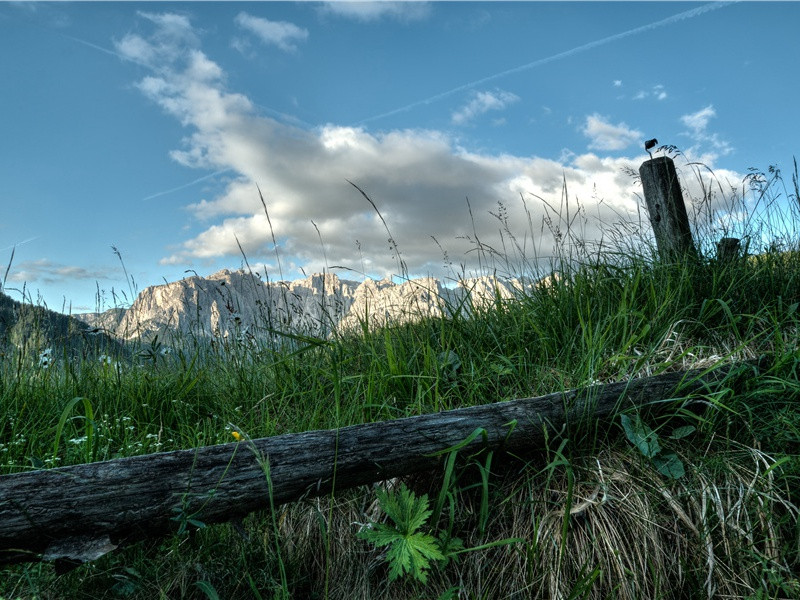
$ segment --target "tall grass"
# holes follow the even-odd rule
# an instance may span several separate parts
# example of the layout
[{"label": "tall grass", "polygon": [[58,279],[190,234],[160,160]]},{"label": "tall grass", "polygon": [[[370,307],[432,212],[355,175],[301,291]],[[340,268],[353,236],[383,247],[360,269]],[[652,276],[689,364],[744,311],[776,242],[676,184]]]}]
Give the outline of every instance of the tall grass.
[{"label": "tall grass", "polygon": [[[386,555],[357,534],[386,517],[371,486],[279,507],[269,515],[253,514],[241,524],[219,525],[133,546],[59,576],[45,563],[3,569],[0,596],[10,598],[274,598],[626,598],[799,598],[800,536],[797,505],[800,500],[800,387],[797,344],[800,259],[797,176],[788,188],[774,170],[762,179],[753,174],[741,191],[702,182],[703,195],[690,203],[701,260],[691,265],[659,263],[644,223],[609,223],[607,240],[598,248],[580,238],[589,220],[579,206],[550,207],[538,230],[531,221],[528,237],[548,228],[558,243],[551,261],[545,262],[510,228],[501,204],[494,215],[503,234],[500,250],[471,236],[486,273],[542,283],[523,289],[517,298],[445,304],[444,316],[414,315],[414,319],[375,327],[365,320],[359,330],[322,336],[296,330],[278,335],[266,314],[263,337],[153,339],[104,357],[55,352],[45,365],[43,342],[7,344],[0,359],[0,469],[5,473],[227,442],[234,430],[255,438],[295,431],[339,427],[521,397],[669,371],[761,357],[760,366],[736,370],[719,391],[674,400],[656,412],[644,407],[637,418],[685,471],[671,477],[627,438],[620,416],[584,429],[566,429],[523,456],[459,455],[443,471],[404,478],[410,489],[435,499],[429,529],[445,548],[483,549],[450,553],[433,567],[425,584],[409,576],[390,583]],[[733,233],[744,239],[748,254],[722,263],[714,255],[715,239]],[[404,266],[400,244],[391,244],[399,266]],[[733,228],[725,215],[739,214]]]}]

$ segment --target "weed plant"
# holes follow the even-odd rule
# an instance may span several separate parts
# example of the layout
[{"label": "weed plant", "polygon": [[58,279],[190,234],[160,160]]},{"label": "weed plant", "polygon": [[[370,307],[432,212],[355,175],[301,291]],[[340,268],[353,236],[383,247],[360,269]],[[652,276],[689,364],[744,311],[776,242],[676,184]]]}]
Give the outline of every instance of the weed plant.
[{"label": "weed plant", "polygon": [[[424,314],[378,327],[365,320],[358,331],[342,332],[332,327],[276,332],[272,314],[264,314],[263,336],[214,338],[199,332],[184,339],[158,337],[99,354],[52,350],[46,336],[30,332],[22,339],[7,339],[0,360],[0,469],[3,474],[228,442],[234,433],[254,438],[410,416],[691,368],[712,369],[722,363],[740,365],[718,390],[628,412],[582,429],[566,428],[523,456],[451,453],[440,470],[284,505],[233,524],[187,527],[168,539],[143,542],[62,574],[42,563],[4,567],[0,576],[1,598],[714,598],[800,598],[800,493],[800,394],[798,334],[800,291],[799,196],[796,170],[788,188],[777,170],[751,174],[740,191],[704,183],[690,205],[700,259],[691,263],[660,263],[643,223],[605,224],[609,239],[600,247],[592,247],[579,236],[588,219],[580,207],[549,207],[542,225],[557,239],[555,258],[545,263],[511,232],[502,205],[495,216],[505,234],[500,251],[471,236],[485,273],[535,282],[512,300],[451,302],[438,318]],[[733,234],[744,240],[741,256],[723,262],[715,256],[716,239]],[[424,547],[421,561],[400,565],[405,543]],[[706,179],[697,166],[686,165],[684,174]],[[403,266],[399,243],[392,243],[399,267]]]}]

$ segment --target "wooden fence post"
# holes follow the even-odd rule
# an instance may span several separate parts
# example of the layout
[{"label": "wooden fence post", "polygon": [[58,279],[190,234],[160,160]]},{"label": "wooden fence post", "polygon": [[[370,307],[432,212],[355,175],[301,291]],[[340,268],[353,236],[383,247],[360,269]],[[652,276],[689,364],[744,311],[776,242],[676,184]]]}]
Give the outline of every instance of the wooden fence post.
[{"label": "wooden fence post", "polygon": [[737,238],[724,237],[717,243],[717,259],[721,262],[729,262],[738,258],[740,250],[740,240]]},{"label": "wooden fence post", "polygon": [[677,260],[696,259],[697,254],[692,237],[687,214],[674,162],[668,157],[658,157],[645,161],[640,167],[639,172],[650,219],[655,236],[659,255],[663,261],[670,262]]}]

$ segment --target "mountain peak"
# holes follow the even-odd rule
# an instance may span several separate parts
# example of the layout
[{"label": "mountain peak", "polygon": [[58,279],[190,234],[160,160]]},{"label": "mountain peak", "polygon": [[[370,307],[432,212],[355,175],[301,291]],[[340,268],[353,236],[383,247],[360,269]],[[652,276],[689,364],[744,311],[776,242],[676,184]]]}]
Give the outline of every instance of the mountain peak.
[{"label": "mountain peak", "polygon": [[86,322],[109,324],[116,335],[124,339],[161,337],[170,334],[210,337],[250,334],[257,337],[274,329],[325,337],[334,329],[345,331],[358,329],[365,320],[372,327],[432,317],[448,316],[450,307],[460,305],[469,294],[473,306],[484,306],[498,299],[509,299],[535,284],[484,276],[458,281],[455,287],[445,287],[434,277],[422,277],[395,283],[389,276],[377,281],[368,278],[360,282],[342,279],[333,273],[315,273],[294,281],[265,281],[250,271],[222,269],[204,278],[197,275],[173,282],[149,287],[142,291],[128,310],[120,315],[119,309],[85,318]]}]

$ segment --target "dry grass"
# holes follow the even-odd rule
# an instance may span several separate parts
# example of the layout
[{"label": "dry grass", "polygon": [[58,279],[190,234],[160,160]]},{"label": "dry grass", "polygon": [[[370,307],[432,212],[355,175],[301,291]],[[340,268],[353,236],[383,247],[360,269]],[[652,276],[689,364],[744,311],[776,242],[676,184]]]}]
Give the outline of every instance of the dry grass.
[{"label": "dry grass", "polygon": [[[485,536],[481,536],[476,525],[480,508],[480,491],[466,479],[454,493],[453,535],[460,537],[468,548],[503,538],[522,538],[524,543],[461,554],[446,566],[435,568],[426,586],[407,580],[388,583],[384,553],[355,537],[362,523],[382,518],[370,487],[281,508],[278,534],[284,561],[301,577],[290,584],[292,598],[323,596],[333,599],[394,599],[447,597],[450,589],[460,598],[552,598],[623,599],[696,597],[713,598],[757,598],[760,590],[784,590],[774,597],[791,598],[800,588],[786,560],[785,520],[797,521],[798,509],[787,500],[788,491],[775,485],[771,457],[752,448],[711,445],[699,456],[680,456],[690,467],[680,480],[666,480],[648,460],[623,447],[572,458],[569,462],[541,470],[542,456],[525,463],[514,461],[490,480],[492,503]],[[248,544],[259,544],[266,555],[274,551],[274,539],[269,529],[258,533],[253,529]],[[410,481],[422,492],[435,492],[436,474]],[[441,519],[439,531],[447,529],[447,515]]]}]

